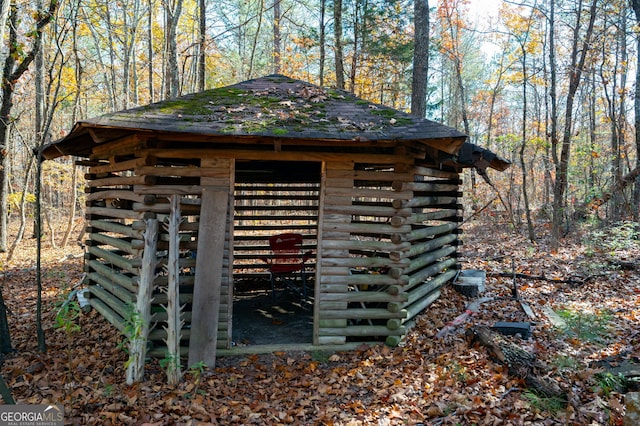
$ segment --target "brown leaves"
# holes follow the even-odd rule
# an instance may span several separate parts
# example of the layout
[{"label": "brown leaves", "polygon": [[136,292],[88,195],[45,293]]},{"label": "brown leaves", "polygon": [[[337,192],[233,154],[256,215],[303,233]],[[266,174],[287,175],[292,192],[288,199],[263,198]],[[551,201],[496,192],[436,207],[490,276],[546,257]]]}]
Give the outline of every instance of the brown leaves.
[{"label": "brown leaves", "polygon": [[[118,333],[95,312],[83,313],[78,321],[81,329],[69,346],[62,330],[53,330],[52,305],[59,296],[64,282],[72,282],[82,274],[81,260],[59,264],[61,253],[49,249],[45,285],[48,354],[39,354],[35,348],[33,320],[34,310],[33,274],[26,254],[23,266],[8,269],[5,291],[12,313],[10,320],[17,353],[6,359],[2,371],[19,403],[59,402],[65,406],[66,418],[70,424],[111,425],[230,425],[255,424],[266,425],[309,424],[335,425],[474,424],[554,424],[565,421],[569,424],[619,424],[624,411],[620,394],[599,392],[594,376],[602,370],[589,368],[587,362],[608,357],[640,353],[640,339],[634,329],[639,319],[640,293],[638,271],[617,271],[618,276],[602,276],[576,288],[560,283],[516,280],[520,294],[540,317],[530,340],[517,342],[549,366],[551,375],[572,392],[569,403],[552,412],[525,396],[525,382],[509,377],[506,367],[493,362],[483,348],[470,348],[463,336],[465,325],[492,325],[498,321],[529,321],[519,304],[510,299],[512,278],[489,277],[486,293],[496,297],[456,331],[439,340],[435,333],[460,314],[471,301],[445,286],[442,297],[420,316],[401,348],[363,345],[353,352],[329,354],[321,357],[302,352],[220,358],[216,370],[205,372],[198,387],[190,377],[174,388],[167,385],[156,360],[148,363],[146,381],[131,387],[124,385],[124,353],[117,349]],[[522,237],[494,232],[478,241],[467,231],[462,261],[465,268],[497,272],[511,271],[512,263],[517,272],[562,278],[575,273],[580,265],[580,246],[566,246],[557,257],[542,250],[542,242],[532,253]],[[606,346],[590,345],[578,338],[561,336],[544,315],[542,305],[556,310],[560,307],[606,308],[613,313],[613,332]],[[507,260],[492,257],[498,252],[510,255]],[[568,367],[559,362],[568,358],[574,363]],[[66,350],[72,351],[71,364]]]}]

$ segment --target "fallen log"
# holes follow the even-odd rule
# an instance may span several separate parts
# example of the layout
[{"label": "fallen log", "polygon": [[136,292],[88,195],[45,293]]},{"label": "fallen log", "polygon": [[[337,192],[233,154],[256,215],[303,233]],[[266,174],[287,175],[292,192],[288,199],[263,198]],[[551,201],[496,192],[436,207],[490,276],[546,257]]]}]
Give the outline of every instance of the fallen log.
[{"label": "fallen log", "polygon": [[535,355],[529,352],[495,332],[484,326],[469,328],[466,333],[467,339],[471,345],[480,344],[488,349],[492,358],[498,362],[508,367],[508,372],[512,376],[522,379],[527,386],[541,396],[549,398],[559,398],[567,401],[567,395],[555,380],[546,376],[547,370],[546,366],[537,359]]}]

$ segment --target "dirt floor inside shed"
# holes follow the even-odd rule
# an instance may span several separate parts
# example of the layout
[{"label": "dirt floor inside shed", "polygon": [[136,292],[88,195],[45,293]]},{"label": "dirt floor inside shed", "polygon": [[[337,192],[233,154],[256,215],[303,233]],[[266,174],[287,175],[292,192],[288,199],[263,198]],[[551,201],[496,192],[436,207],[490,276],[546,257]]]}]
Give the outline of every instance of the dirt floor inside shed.
[{"label": "dirt floor inside shed", "polygon": [[302,343],[312,343],[313,337],[313,303],[312,290],[307,288],[308,293],[306,298],[295,292],[288,290],[277,289],[274,299],[268,281],[236,284],[234,295],[232,341],[235,346],[264,345]]}]

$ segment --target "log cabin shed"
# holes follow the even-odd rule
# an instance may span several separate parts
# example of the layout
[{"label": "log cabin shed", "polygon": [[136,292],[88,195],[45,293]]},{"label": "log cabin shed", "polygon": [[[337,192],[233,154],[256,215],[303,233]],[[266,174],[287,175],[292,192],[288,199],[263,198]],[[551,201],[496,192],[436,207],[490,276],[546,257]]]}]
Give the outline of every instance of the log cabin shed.
[{"label": "log cabin shed", "polygon": [[[312,322],[309,340],[301,345],[272,344],[262,349],[281,350],[303,348],[349,349],[370,340],[398,344],[418,314],[440,296],[440,288],[456,276],[461,209],[460,172],[465,168],[505,170],[510,164],[489,151],[465,142],[466,136],[455,129],[358,98],[347,92],[323,88],[281,75],[272,75],[78,122],[67,136],[45,147],[43,157],[78,156],[77,164],[88,168],[86,193],[87,253],[85,263],[91,305],[123,332],[133,305],[148,310],[146,335],[150,355],[162,356],[166,349],[167,332],[163,326],[173,294],[165,291],[170,282],[177,283],[182,314],[181,341],[183,353],[200,350],[200,359],[210,359],[207,354],[240,351],[233,338],[234,303],[236,284],[264,275],[269,236],[281,232],[301,233],[304,238],[304,249],[312,253],[309,275]],[[162,225],[178,214],[178,226]],[[140,290],[144,282],[150,289]]]}]

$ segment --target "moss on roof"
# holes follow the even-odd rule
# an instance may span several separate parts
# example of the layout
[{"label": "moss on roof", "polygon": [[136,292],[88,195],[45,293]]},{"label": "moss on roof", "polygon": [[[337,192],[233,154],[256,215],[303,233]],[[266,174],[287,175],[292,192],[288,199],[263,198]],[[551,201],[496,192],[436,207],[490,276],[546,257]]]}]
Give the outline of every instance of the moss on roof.
[{"label": "moss on roof", "polygon": [[414,117],[402,112],[358,98],[348,92],[323,88],[304,82],[279,75],[273,75],[205,91],[128,110],[108,114],[85,123],[111,127],[122,127],[169,131],[187,131],[200,134],[223,134],[322,138],[351,139],[357,136],[369,139],[418,139],[434,137],[464,138],[463,134],[443,125]]},{"label": "moss on roof", "polygon": [[453,155],[458,150],[466,138],[464,134],[450,127],[361,99],[346,91],[324,88],[302,81],[279,75],[271,75],[228,86],[209,90],[126,110],[106,114],[96,118],[78,122],[72,131],[64,138],[52,144],[48,154],[57,156],[56,149],[64,154],[86,153],[93,141],[88,129],[113,129],[114,133],[133,132],[154,132],[202,135],[223,137],[227,135],[316,140],[351,141],[419,141]]}]

